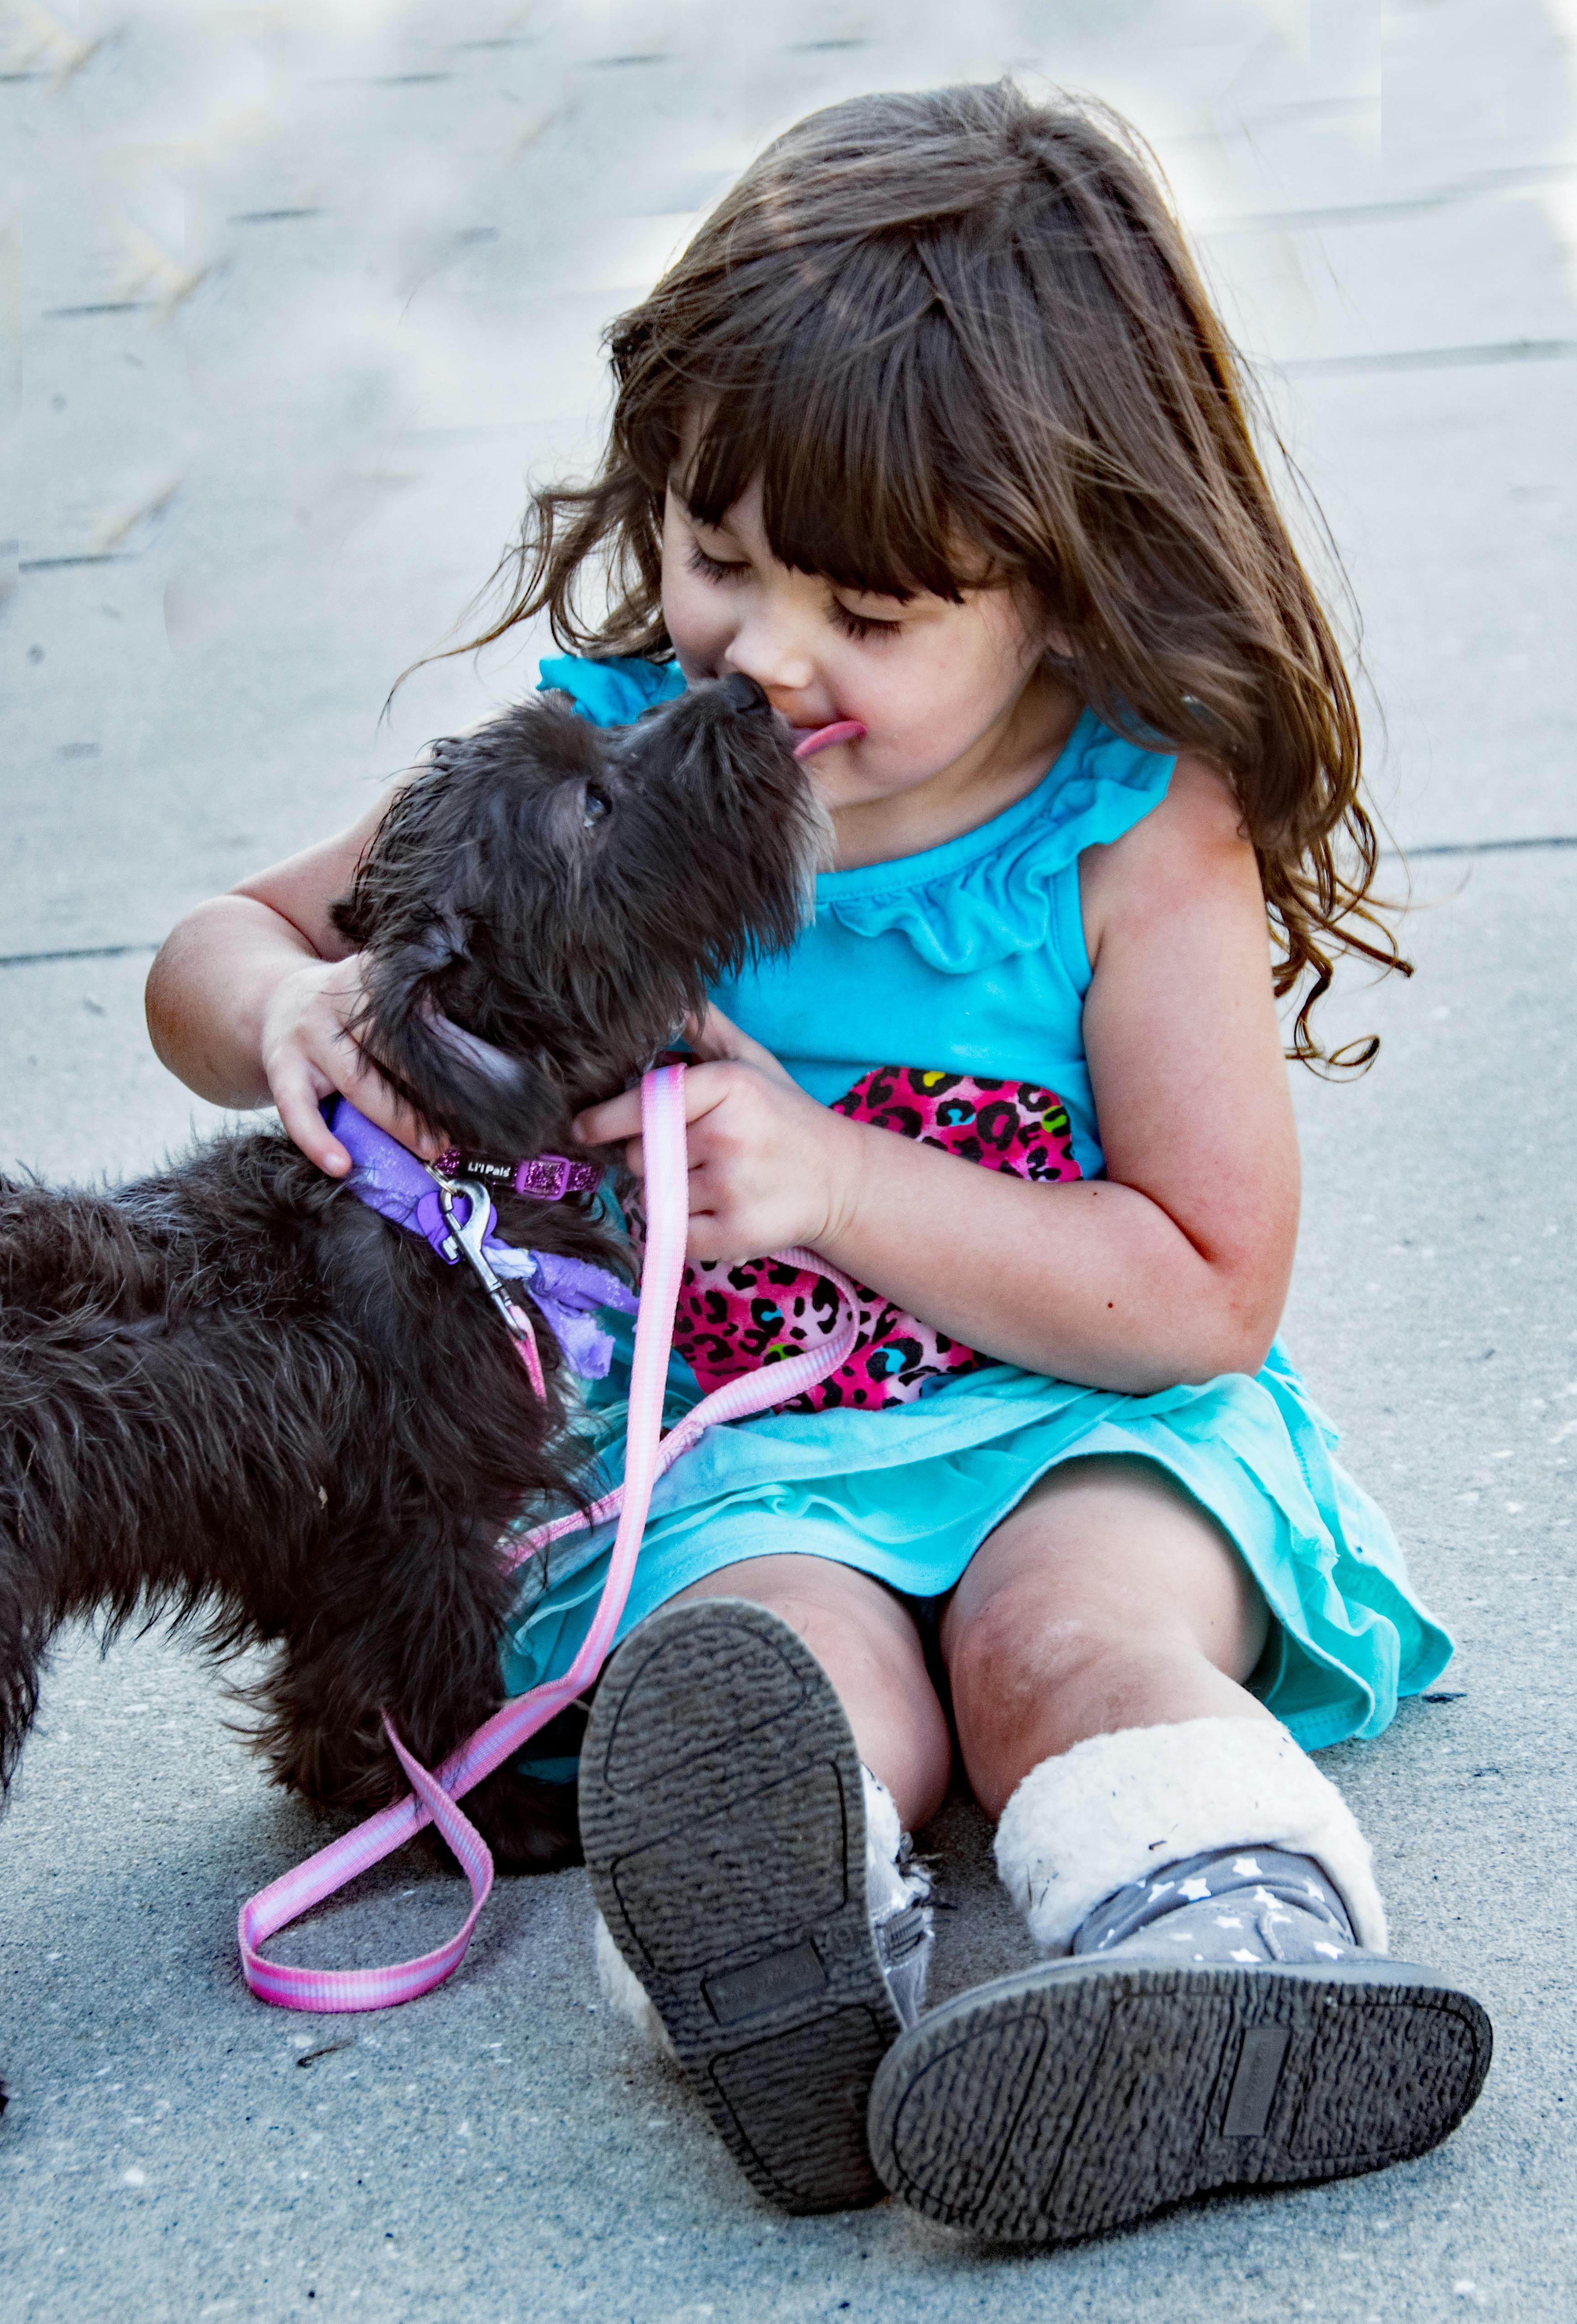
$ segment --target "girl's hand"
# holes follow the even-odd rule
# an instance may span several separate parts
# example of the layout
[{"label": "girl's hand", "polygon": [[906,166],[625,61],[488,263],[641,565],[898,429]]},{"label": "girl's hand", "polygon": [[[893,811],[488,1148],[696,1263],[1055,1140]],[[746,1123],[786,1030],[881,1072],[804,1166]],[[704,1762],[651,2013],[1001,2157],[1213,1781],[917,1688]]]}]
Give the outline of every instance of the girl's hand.
[{"label": "girl's hand", "polygon": [[[848,1201],[853,1125],[804,1093],[771,1053],[744,1035],[715,1008],[687,1029],[696,1058],[684,1077],[689,1163],[689,1231],[687,1254],[694,1261],[753,1259],[796,1243],[816,1248],[833,1237]],[[644,1176],[639,1089],[583,1111],[574,1125],[576,1139],[593,1146],[626,1140],[626,1163],[636,1178]]]},{"label": "girl's hand", "polygon": [[309,1158],[331,1176],[344,1176],[351,1167],[351,1157],[327,1130],[318,1107],[334,1091],[345,1095],[368,1118],[414,1151],[430,1159],[443,1149],[444,1138],[419,1122],[361,1053],[349,1029],[364,1001],[360,954],[336,961],[310,960],[280,976],[262,1012],[261,1061],[273,1101],[288,1134]]}]

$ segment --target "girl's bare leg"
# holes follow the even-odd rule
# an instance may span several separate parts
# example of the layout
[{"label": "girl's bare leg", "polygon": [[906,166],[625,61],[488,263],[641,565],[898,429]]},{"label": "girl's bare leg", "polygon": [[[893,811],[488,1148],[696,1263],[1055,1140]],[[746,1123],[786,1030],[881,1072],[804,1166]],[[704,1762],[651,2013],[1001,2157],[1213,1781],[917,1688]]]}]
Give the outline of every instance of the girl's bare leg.
[{"label": "girl's bare leg", "polygon": [[937,1812],[945,1795],[952,1754],[947,1722],[927,1673],[920,1634],[908,1609],[877,1581],[857,1570],[814,1556],[796,1554],[763,1556],[728,1565],[692,1585],[670,1603],[706,1597],[740,1597],[770,1609],[797,1630],[828,1674],[847,1714],[860,1757],[893,1794],[904,1829],[913,1831]]},{"label": "girl's bare leg", "polygon": [[1029,1769],[1089,1736],[1215,1716],[1270,1717],[1243,1685],[1264,1649],[1270,1620],[1262,1595],[1223,1530],[1155,1464],[1139,1460],[1092,1456],[1064,1464],[1046,1478],[982,1545],[960,1582],[944,1617],[942,1637],[964,1762],[977,1799],[994,1819]]}]

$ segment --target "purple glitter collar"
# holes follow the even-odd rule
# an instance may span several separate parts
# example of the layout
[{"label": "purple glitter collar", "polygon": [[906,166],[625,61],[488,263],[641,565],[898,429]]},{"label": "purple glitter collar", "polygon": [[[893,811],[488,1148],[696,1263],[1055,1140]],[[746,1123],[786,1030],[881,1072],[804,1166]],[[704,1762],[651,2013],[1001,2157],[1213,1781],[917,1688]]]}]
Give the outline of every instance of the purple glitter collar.
[{"label": "purple glitter collar", "polygon": [[544,1154],[521,1159],[515,1166],[468,1159],[452,1147],[438,1157],[433,1167],[441,1174],[451,1176],[462,1174],[486,1181],[509,1181],[517,1194],[533,1199],[557,1201],[570,1194],[595,1191],[603,1175],[597,1166],[555,1154]]},{"label": "purple glitter collar", "polygon": [[[550,1325],[571,1368],[583,1378],[604,1379],[610,1368],[613,1343],[595,1312],[604,1306],[632,1314],[639,1307],[636,1296],[610,1273],[576,1259],[511,1246],[495,1236],[496,1213],[489,1201],[489,1217],[476,1244],[496,1277],[529,1286],[531,1299]],[[432,1170],[341,1096],[325,1111],[329,1128],[351,1155],[354,1169],[347,1184],[358,1199],[397,1225],[423,1236],[445,1264],[458,1264],[461,1255],[442,1204],[436,1170],[452,1158],[447,1154]],[[460,1192],[451,1196],[458,1225],[469,1227],[470,1197]],[[589,1172],[593,1185],[597,1175],[589,1167],[553,1157],[538,1158],[562,1166],[566,1172]],[[511,1176],[519,1192],[536,1194],[535,1185],[521,1186],[521,1176],[531,1167],[522,1163]],[[548,1200],[577,1188],[567,1180]],[[475,1182],[480,1173],[468,1167],[465,1175]]]}]

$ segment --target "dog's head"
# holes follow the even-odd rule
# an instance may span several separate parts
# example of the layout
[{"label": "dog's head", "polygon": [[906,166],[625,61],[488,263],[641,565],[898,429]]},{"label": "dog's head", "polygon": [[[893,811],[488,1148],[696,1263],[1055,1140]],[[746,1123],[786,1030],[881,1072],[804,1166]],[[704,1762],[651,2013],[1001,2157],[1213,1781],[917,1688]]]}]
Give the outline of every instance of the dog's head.
[{"label": "dog's head", "polygon": [[366,1055],[425,1120],[472,1151],[530,1155],[565,1141],[573,1112],[628,1085],[704,1004],[707,985],[791,941],[806,918],[825,827],[813,791],[761,688],[737,675],[695,689],[625,728],[599,729],[574,713],[565,696],[540,694],[466,736],[434,744],[427,764],[397,798],[333,917],[337,928],[367,954],[368,1009],[355,1029]]}]

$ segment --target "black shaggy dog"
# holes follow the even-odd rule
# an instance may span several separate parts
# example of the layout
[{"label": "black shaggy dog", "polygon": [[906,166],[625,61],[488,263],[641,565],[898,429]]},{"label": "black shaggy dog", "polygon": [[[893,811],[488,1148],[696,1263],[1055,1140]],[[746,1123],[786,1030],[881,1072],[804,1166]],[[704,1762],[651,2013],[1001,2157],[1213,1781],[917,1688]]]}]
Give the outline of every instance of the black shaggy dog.
[{"label": "black shaggy dog", "polygon": [[[32,1718],[51,1635],[69,1616],[189,1623],[214,1651],[272,1643],[257,1738],[277,1779],[327,1807],[373,1809],[405,1788],[382,1726],[384,1711],[421,1761],[434,1766],[500,1703],[499,1641],[516,1588],[497,1551],[506,1526],[584,1489],[569,1378],[546,1320],[535,1320],[547,1389],[540,1402],[478,1280],[317,1170],[278,1130],[221,1138],[175,1168],[107,1194],[0,1182],[0,1787],[8,1781]],[[579,1107],[628,1087],[702,1003],[707,983],[795,934],[805,910],[821,833],[813,795],[761,689],[737,676],[696,690],[625,729],[596,730],[554,696],[540,697],[466,738],[440,743],[388,814],[334,920],[366,956],[368,1007],[355,1031],[364,1051],[424,1120],[476,1157],[575,1152],[568,1124]],[[468,1795],[467,1808],[503,1867],[549,1868],[577,1852],[572,1795],[502,1767]],[[618,1267],[621,1248],[586,1195],[548,1204],[498,1191],[498,1231],[508,1242]]]}]

